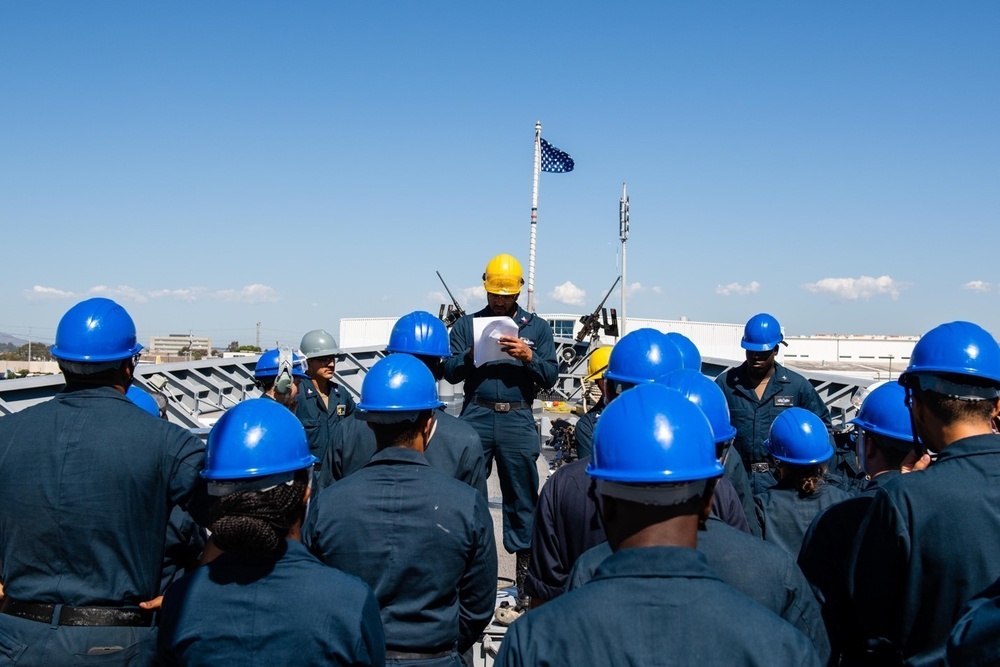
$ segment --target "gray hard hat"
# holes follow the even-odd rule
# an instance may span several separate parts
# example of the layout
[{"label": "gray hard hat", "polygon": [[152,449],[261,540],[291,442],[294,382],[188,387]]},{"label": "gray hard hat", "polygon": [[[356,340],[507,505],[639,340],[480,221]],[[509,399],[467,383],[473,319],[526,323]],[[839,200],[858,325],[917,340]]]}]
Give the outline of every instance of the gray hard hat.
[{"label": "gray hard hat", "polygon": [[342,352],[336,339],[326,331],[321,329],[317,329],[309,332],[304,335],[301,341],[299,348],[307,359],[333,355],[338,355]]}]

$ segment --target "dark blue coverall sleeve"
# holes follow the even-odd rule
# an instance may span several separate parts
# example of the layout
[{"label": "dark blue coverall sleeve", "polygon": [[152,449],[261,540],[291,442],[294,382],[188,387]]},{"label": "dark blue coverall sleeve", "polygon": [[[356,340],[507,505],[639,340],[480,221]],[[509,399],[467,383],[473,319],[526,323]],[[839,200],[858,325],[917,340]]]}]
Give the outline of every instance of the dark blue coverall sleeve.
[{"label": "dark blue coverall sleeve", "polygon": [[474,520],[475,528],[473,536],[476,543],[475,550],[469,557],[469,566],[459,582],[459,652],[463,653],[473,646],[492,618],[496,599],[497,561],[496,545],[492,528],[492,520],[487,503],[481,494],[477,494]]}]

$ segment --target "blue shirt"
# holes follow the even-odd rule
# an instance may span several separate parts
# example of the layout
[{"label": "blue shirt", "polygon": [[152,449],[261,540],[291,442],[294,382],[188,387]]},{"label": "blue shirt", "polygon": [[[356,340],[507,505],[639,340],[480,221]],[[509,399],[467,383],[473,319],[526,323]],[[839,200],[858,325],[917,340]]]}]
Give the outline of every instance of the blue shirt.
[{"label": "blue shirt", "polygon": [[435,652],[458,646],[461,652],[472,646],[493,615],[496,593],[497,557],[492,521],[485,498],[476,490],[431,467],[422,454],[409,448],[389,447],[375,454],[363,469],[324,489],[312,504],[303,532],[305,544],[324,562],[360,578],[374,590],[381,612],[389,650]]},{"label": "blue shirt", "polygon": [[793,558],[797,558],[804,536],[813,520],[819,512],[835,504],[851,498],[851,494],[825,481],[821,483],[817,491],[811,495],[803,496],[787,482],[779,481],[778,485],[767,490],[755,497],[756,509],[756,519],[759,523],[764,540],[781,547]]},{"label": "blue shirt", "polygon": [[593,449],[593,436],[597,421],[605,406],[603,403],[598,403],[578,419],[574,428],[574,441],[576,445],[578,458],[591,457]]},{"label": "blue shirt", "polygon": [[546,389],[553,388],[558,378],[558,363],[556,359],[552,330],[547,321],[518,307],[513,317],[519,329],[518,336],[527,342],[532,349],[532,361],[527,364],[512,358],[508,361],[494,361],[477,368],[466,354],[474,342],[473,317],[494,317],[488,307],[472,315],[466,315],[455,322],[450,334],[450,346],[453,356],[444,359],[444,378],[451,383],[465,382],[464,394],[466,402],[476,398],[497,402],[534,401],[537,386]]},{"label": "blue shirt", "polygon": [[645,665],[752,666],[801,665],[818,667],[821,663],[807,637],[769,610],[722,581],[698,551],[681,547],[647,547],[621,550],[603,561],[592,582],[520,617],[507,631],[495,663],[499,667],[582,665]]},{"label": "blue shirt", "polygon": [[876,655],[902,655],[904,659],[921,664],[943,664],[946,641],[965,603],[1000,577],[1000,559],[997,546],[1000,541],[1000,436],[989,434],[961,439],[947,446],[928,469],[899,476],[880,487],[860,529],[851,558],[849,576],[853,606],[868,649]]},{"label": "blue shirt", "polygon": [[[779,548],[733,528],[714,518],[709,518],[704,529],[698,531],[697,550],[705,556],[707,564],[727,583],[792,624],[810,639],[819,657],[825,662],[830,653],[830,646],[819,605],[806,579],[792,557]],[[579,558],[570,575],[567,590],[574,590],[591,581],[599,567],[612,553],[608,543],[604,542],[586,552]],[[727,614],[728,610],[720,610],[720,614]]]},{"label": "blue shirt", "polygon": [[774,363],[774,371],[762,395],[758,400],[755,388],[747,375],[747,362],[731,369],[716,378],[716,383],[723,389],[729,406],[731,422],[737,431],[733,445],[741,455],[745,466],[770,460],[764,442],[768,439],[770,427],[775,418],[788,407],[799,407],[808,410],[819,416],[829,430],[831,423],[830,412],[808,380],[778,363]]},{"label": "blue shirt", "polygon": [[187,430],[147,413],[111,387],[66,388],[50,400],[0,419],[0,561],[6,596],[19,601],[76,605],[134,605],[158,596],[168,519],[173,505],[184,507],[200,522],[205,523],[209,501],[198,475],[204,463],[204,444]]},{"label": "blue shirt", "polygon": [[331,382],[327,406],[323,402],[322,397],[312,382],[303,380],[296,398],[297,403],[295,412],[306,431],[311,453],[322,463],[324,460],[336,427],[341,420],[354,412],[356,405],[352,396],[346,388]]},{"label": "blue shirt", "polygon": [[384,637],[377,603],[371,590],[358,579],[322,564],[299,543],[288,539],[287,548],[276,558],[254,558],[226,553],[177,582],[164,596],[158,641],[161,657],[167,665],[227,665],[275,667],[282,665],[385,665]]},{"label": "blue shirt", "polygon": [[[435,411],[436,429],[424,453],[429,464],[450,476],[477,489],[488,499],[487,478],[483,449],[478,433],[464,421],[447,413],[443,409]],[[335,429],[327,458],[319,475],[320,486],[324,488],[334,482],[363,468],[371,459],[377,448],[374,434],[365,422],[352,415],[340,421]]]}]

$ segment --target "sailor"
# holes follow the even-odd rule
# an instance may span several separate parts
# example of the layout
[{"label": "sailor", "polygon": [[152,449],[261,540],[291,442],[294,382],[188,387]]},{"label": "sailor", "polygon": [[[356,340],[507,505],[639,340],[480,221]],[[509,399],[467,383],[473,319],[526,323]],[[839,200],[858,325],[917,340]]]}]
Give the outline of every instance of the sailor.
[{"label": "sailor", "polygon": [[599,398],[595,401],[594,405],[577,420],[574,427],[574,441],[577,451],[577,457],[582,459],[591,455],[593,431],[597,421],[606,404],[605,386],[603,376],[608,364],[612,348],[611,346],[601,346],[592,351],[588,360],[588,373],[584,381],[586,383],[593,383],[599,393]]},{"label": "sailor", "polygon": [[521,617],[507,631],[496,661],[497,666],[662,664],[668,655],[671,665],[820,665],[815,650],[803,634],[769,610],[722,581],[697,550],[699,528],[708,518],[713,487],[724,471],[716,456],[711,428],[704,414],[678,391],[653,383],[636,386],[611,402],[598,422],[589,474],[598,480],[604,522],[613,554],[602,563],[592,581]]},{"label": "sailor", "polygon": [[[435,413],[434,431],[424,454],[430,465],[478,490],[488,500],[487,477],[482,445],[478,433],[464,421],[447,413],[443,407]],[[400,318],[393,327],[386,350],[389,354],[402,352],[415,356],[428,366],[437,381],[441,379],[443,371],[443,359],[451,356],[447,329],[439,319],[424,311],[415,311]],[[322,488],[364,467],[376,451],[375,437],[368,424],[356,413],[343,419],[335,430],[319,480]]]},{"label": "sailor", "polygon": [[950,667],[983,667],[1000,664],[1000,579],[984,591],[975,597],[963,608],[961,616],[955,625],[948,640],[946,664]]},{"label": "sailor", "polygon": [[701,372],[702,362],[701,354],[695,343],[686,336],[677,332],[671,331],[664,334],[677,348],[681,355],[682,365],[683,368]]},{"label": "sailor", "polygon": [[[464,402],[462,416],[480,435],[488,471],[496,457],[503,504],[503,544],[508,553],[516,553],[516,577],[519,610],[526,608],[528,602],[524,588],[524,580],[530,558],[532,521],[538,496],[539,477],[536,462],[540,452],[540,436],[535,424],[532,408],[538,389],[551,390],[559,377],[552,330],[547,321],[519,307],[517,300],[524,282],[520,262],[509,254],[500,254],[489,261],[482,277],[488,303],[482,310],[459,319],[452,327],[450,345],[453,355],[445,360],[444,378],[454,384],[464,381]],[[509,358],[476,367],[474,357],[474,317],[511,317],[517,326],[518,336],[500,336],[497,341],[500,348]]]},{"label": "sailor", "polygon": [[869,656],[882,665],[901,660],[911,664],[944,664],[945,642],[965,603],[1000,577],[1000,563],[996,546],[1000,539],[1000,438],[992,427],[1000,409],[1000,347],[991,334],[971,322],[951,322],[932,329],[919,340],[899,381],[904,386],[919,450],[927,450],[915,468],[925,466],[936,452],[936,460],[920,473],[901,475],[881,485],[861,527],[851,558],[849,571],[852,601]]},{"label": "sailor", "polygon": [[302,381],[310,382],[310,378],[307,372],[307,361],[304,356],[287,348],[274,348],[262,353],[255,366],[254,373],[255,385],[263,392],[263,396],[281,403],[294,412],[297,405],[297,399]]},{"label": "sailor", "polygon": [[215,544],[224,552],[171,587],[165,595],[159,640],[160,656],[164,664],[203,665],[325,665],[385,665],[384,638],[377,602],[370,588],[354,577],[320,563],[300,542],[300,530],[311,488],[313,461],[303,427],[290,411],[264,398],[249,399],[228,410],[210,431],[204,478],[209,481],[209,492],[217,497],[210,527]]},{"label": "sailor", "polygon": [[64,374],[67,386],[52,399],[0,419],[0,551],[6,597],[0,608],[0,635],[7,660],[21,664],[60,665],[86,659],[116,664],[152,664],[156,648],[155,612],[139,607],[158,596],[164,543],[171,506],[177,504],[189,510],[200,523],[206,521],[207,497],[197,475],[204,463],[204,445],[187,430],[138,410],[126,396],[141,351],[132,317],[118,304],[106,298],[93,298],[74,305],[60,320],[51,352]]},{"label": "sailor", "polygon": [[[600,518],[600,501],[595,482],[585,473],[591,457],[586,457],[558,469],[541,489],[533,530],[534,547],[525,584],[534,608],[562,594],[569,574],[577,558],[585,551],[607,540]],[[683,366],[680,353],[664,334],[654,329],[642,328],[623,336],[611,351],[604,377],[604,388],[609,404],[620,394],[637,385],[651,383]],[[731,484],[723,481],[718,487],[725,490],[713,499],[713,511],[742,530],[747,530],[747,521]],[[515,619],[502,608],[498,610],[498,621],[510,623]]]},{"label": "sailor", "polygon": [[814,414],[802,408],[789,408],[780,414],[771,425],[769,437],[765,442],[769,455],[776,461],[777,484],[755,496],[756,516],[764,539],[786,550],[793,558],[797,557],[805,533],[817,513],[852,496],[824,479],[827,461],[833,456],[833,450],[825,424]]},{"label": "sailor", "polygon": [[742,459],[750,478],[753,493],[757,494],[775,483],[765,444],[773,420],[789,407],[799,407],[810,411],[819,417],[828,430],[831,425],[830,412],[814,388],[805,378],[776,362],[780,344],[786,345],[778,322],[771,314],[761,313],[750,318],[746,324],[741,343],[746,355],[746,362],[721,374],[716,381],[726,394],[734,427],[738,430],[733,444]]},{"label": "sailor", "polygon": [[904,459],[913,450],[913,437],[910,417],[904,401],[904,388],[896,382],[885,383],[868,393],[855,418],[851,420],[859,468],[871,477],[860,494],[829,507],[817,515],[806,532],[798,556],[798,563],[820,601],[832,648],[831,664],[857,664],[859,653],[857,625],[849,608],[847,570],[853,541],[879,487],[899,474]]},{"label": "sailor", "polygon": [[305,427],[310,445],[310,450],[322,465],[334,431],[339,421],[354,412],[355,402],[349,391],[335,382],[335,368],[337,359],[342,353],[335,338],[323,329],[311,330],[303,336],[299,348],[307,361],[307,374],[312,382],[301,386],[297,398],[296,414]]},{"label": "sailor", "polygon": [[366,467],[324,489],[312,505],[304,532],[306,545],[324,562],[359,577],[373,589],[380,606],[386,637],[387,665],[463,666],[460,655],[473,645],[492,617],[496,595],[497,553],[487,501],[480,492],[429,465],[423,453],[431,438],[438,409],[443,405],[438,398],[434,377],[423,363],[407,353],[394,353],[374,364],[364,378],[357,414],[368,422],[375,434],[378,450]]}]

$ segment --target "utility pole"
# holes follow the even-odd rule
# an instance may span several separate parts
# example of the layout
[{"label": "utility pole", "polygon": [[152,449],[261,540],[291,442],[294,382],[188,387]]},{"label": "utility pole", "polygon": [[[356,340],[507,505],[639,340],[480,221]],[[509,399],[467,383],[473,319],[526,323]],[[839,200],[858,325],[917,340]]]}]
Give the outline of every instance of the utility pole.
[{"label": "utility pole", "polygon": [[32,346],[32,342],[31,340],[32,336],[31,331],[31,327],[29,326],[28,335],[29,333],[28,350],[27,358],[28,364],[27,368],[28,372],[29,376],[31,372]]},{"label": "utility pole", "polygon": [[629,199],[626,193],[626,185],[623,181],[622,198],[620,199],[619,222],[619,230],[622,247],[621,284],[621,294],[620,335],[624,336],[628,331],[626,324],[626,292],[627,288],[626,275],[626,248],[629,229]]},{"label": "utility pole", "polygon": [[256,324],[256,346],[260,351],[261,347],[261,323],[259,320]]}]

